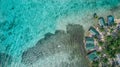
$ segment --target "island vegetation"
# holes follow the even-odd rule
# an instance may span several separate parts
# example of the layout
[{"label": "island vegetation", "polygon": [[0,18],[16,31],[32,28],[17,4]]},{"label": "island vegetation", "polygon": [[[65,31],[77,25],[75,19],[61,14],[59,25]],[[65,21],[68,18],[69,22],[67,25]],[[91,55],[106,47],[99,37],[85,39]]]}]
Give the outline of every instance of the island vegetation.
[{"label": "island vegetation", "polygon": [[[96,44],[98,47],[98,49],[95,49],[97,54],[99,58],[97,60],[93,60],[91,63],[91,66],[94,67],[104,67],[102,66],[107,67],[116,67],[117,66],[116,59],[116,54],[120,54],[120,29],[118,29],[119,23],[116,23],[114,20],[113,24],[109,25],[107,23],[103,24],[106,26],[100,26],[99,24],[95,26],[94,25],[95,29],[101,34],[98,36],[92,36],[95,40],[97,44]],[[102,20],[104,20],[103,18]]]}]

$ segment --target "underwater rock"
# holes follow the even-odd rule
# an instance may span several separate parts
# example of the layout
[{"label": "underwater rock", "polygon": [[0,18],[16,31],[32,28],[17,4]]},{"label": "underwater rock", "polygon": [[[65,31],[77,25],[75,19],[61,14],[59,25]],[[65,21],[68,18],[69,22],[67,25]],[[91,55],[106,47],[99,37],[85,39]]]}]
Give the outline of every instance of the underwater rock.
[{"label": "underwater rock", "polygon": [[89,67],[88,62],[88,61],[85,57],[86,53],[84,48],[83,45],[84,30],[83,30],[82,26],[75,24],[68,24],[67,27],[67,31],[65,31],[67,32],[58,30],[55,32],[56,33],[48,36],[48,34],[42,40],[38,41],[38,42],[34,47],[30,48],[26,51],[23,53],[22,58],[22,63],[23,63],[29,66],[30,67],[30,66],[41,67],[48,67],[46,66],[53,67],[78,67],[82,66],[85,67]]},{"label": "underwater rock", "polygon": [[11,64],[12,60],[12,57],[7,54],[3,53],[0,53],[0,67],[6,67]]}]

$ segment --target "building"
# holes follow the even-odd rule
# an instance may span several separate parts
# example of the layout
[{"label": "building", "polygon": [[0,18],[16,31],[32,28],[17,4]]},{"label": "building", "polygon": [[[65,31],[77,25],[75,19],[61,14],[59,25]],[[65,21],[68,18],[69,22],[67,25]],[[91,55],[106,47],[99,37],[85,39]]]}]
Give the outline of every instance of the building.
[{"label": "building", "polygon": [[97,36],[99,35],[99,32],[93,27],[91,27],[90,26],[89,31],[92,35]]},{"label": "building", "polygon": [[99,20],[99,25],[102,27],[106,26],[105,25],[105,21],[103,17],[101,17],[97,20]]},{"label": "building", "polygon": [[116,56],[118,64],[120,65],[120,54],[117,54]]},{"label": "building", "polygon": [[91,50],[95,48],[94,43],[94,39],[91,37],[85,37],[85,44],[86,50]]},{"label": "building", "polygon": [[107,19],[108,25],[112,25],[114,22],[114,17],[112,15],[108,15],[110,16],[107,16]]},{"label": "building", "polygon": [[93,61],[97,59],[98,57],[96,51],[93,52],[89,54],[88,55],[88,59],[91,61]]}]

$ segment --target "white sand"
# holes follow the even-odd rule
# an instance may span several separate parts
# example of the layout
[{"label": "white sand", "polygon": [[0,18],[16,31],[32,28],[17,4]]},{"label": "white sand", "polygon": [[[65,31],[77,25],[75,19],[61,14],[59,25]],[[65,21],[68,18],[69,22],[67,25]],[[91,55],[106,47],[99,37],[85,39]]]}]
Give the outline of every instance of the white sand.
[{"label": "white sand", "polygon": [[[84,11],[86,10],[79,11],[79,12],[75,14],[71,14],[66,16],[60,16],[57,20],[57,29],[66,30],[66,25],[70,23],[77,24],[79,24],[83,26],[85,30],[89,30],[87,29],[94,24],[98,23],[92,18],[94,13],[97,13],[99,17],[104,17],[106,20],[108,15],[112,15],[116,17],[114,18],[120,18],[119,14],[118,16],[119,10],[114,12],[110,11],[109,9],[99,8],[98,10],[94,10]],[[116,20],[119,21],[120,21],[120,20]]]}]

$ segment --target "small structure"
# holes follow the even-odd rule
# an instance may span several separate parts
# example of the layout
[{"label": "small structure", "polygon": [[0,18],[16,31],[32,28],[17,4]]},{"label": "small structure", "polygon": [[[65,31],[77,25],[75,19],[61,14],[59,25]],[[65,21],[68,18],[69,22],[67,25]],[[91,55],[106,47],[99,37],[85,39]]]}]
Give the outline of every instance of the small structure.
[{"label": "small structure", "polygon": [[117,27],[117,30],[120,30],[120,22]]},{"label": "small structure", "polygon": [[91,37],[85,37],[85,42],[86,50],[91,50],[95,48],[94,43],[94,39]]},{"label": "small structure", "polygon": [[93,18],[98,18],[97,14],[95,12],[93,15]]},{"label": "small structure", "polygon": [[99,25],[102,27],[106,26],[105,25],[105,21],[103,17],[101,17],[97,20],[99,20]]},{"label": "small structure", "polygon": [[99,35],[99,32],[93,27],[91,27],[90,26],[89,31],[92,35],[97,36]]},{"label": "small structure", "polygon": [[118,64],[120,65],[120,54],[118,54],[116,55]]},{"label": "small structure", "polygon": [[112,25],[114,22],[114,17],[112,15],[108,15],[110,16],[107,16],[107,19],[108,25]]},{"label": "small structure", "polygon": [[88,55],[89,60],[92,61],[96,60],[98,57],[96,51],[93,52],[89,54]]}]

